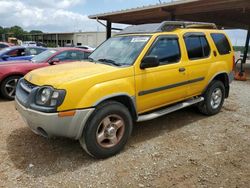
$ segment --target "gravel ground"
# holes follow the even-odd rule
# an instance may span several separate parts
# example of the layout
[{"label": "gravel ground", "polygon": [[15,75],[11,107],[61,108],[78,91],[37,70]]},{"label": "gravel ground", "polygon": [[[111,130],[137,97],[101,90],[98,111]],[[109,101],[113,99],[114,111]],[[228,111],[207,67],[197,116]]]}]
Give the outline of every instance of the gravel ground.
[{"label": "gravel ground", "polygon": [[88,156],[81,148],[78,142],[67,139],[59,138],[49,140],[33,134],[26,126],[14,108],[13,102],[0,101],[0,187],[106,187],[226,187],[250,187],[250,81],[246,82],[236,82],[232,84],[231,96],[225,103],[221,113],[212,117],[208,117],[198,114],[192,107],[171,114],[155,120],[137,124],[128,144],[123,152],[116,156],[105,160],[95,160]]}]

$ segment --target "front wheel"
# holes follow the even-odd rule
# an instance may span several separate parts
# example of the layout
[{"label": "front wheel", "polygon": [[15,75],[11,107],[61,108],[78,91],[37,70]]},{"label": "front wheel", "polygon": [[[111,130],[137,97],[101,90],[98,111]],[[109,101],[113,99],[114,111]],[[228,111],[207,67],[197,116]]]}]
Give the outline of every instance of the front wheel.
[{"label": "front wheel", "polygon": [[3,96],[5,98],[9,100],[14,100],[15,96],[16,88],[18,81],[21,77],[22,76],[10,76],[3,80],[0,87],[1,93]]},{"label": "front wheel", "polygon": [[112,156],[120,152],[126,144],[129,137],[132,131],[132,119],[131,115],[129,111],[123,104],[113,101],[108,101],[98,106],[88,121],[84,130],[82,136],[79,141],[81,145],[85,150],[89,154],[97,158],[107,158]]},{"label": "front wheel", "polygon": [[221,109],[223,105],[225,97],[225,87],[223,83],[221,81],[215,80],[210,85],[204,95],[204,101],[197,105],[200,112],[206,115],[214,115],[220,112]]}]

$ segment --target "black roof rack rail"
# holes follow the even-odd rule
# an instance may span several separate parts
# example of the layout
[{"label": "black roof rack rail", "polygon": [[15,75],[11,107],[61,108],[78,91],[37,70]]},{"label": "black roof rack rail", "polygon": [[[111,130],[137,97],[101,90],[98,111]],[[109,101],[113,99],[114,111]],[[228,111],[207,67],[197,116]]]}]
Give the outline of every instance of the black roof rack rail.
[{"label": "black roof rack rail", "polygon": [[123,34],[142,33],[152,33],[168,31],[172,31],[179,28],[193,28],[212,29],[217,29],[217,28],[216,24],[212,23],[198,22],[178,21],[165,21],[161,23],[146,24],[130,26],[119,32],[119,34]]}]

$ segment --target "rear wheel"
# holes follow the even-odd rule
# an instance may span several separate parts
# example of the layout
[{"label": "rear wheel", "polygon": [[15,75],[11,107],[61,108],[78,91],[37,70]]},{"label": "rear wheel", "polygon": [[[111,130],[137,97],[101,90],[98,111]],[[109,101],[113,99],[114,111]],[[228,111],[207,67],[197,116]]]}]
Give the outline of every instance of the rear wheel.
[{"label": "rear wheel", "polygon": [[14,100],[15,96],[16,88],[18,81],[21,77],[22,76],[10,76],[3,80],[0,87],[1,93],[3,97],[9,100]]},{"label": "rear wheel", "polygon": [[200,112],[206,115],[214,115],[220,112],[221,109],[223,105],[225,97],[225,87],[223,83],[220,81],[216,80],[211,83],[206,92],[204,95],[204,101],[197,105]]},{"label": "rear wheel", "polygon": [[132,118],[129,111],[125,106],[120,103],[114,101],[110,101],[104,103],[97,107],[95,111],[91,116],[85,128],[82,136],[79,141],[81,145],[86,151],[88,153],[93,156],[97,158],[105,158],[110,157],[118,153],[122,150],[126,143],[132,131]]}]

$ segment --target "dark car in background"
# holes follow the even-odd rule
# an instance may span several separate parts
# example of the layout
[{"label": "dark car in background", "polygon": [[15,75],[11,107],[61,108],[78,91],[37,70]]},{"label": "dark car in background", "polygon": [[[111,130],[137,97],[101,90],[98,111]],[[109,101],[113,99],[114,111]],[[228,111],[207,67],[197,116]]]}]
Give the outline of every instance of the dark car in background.
[{"label": "dark car in background", "polygon": [[35,69],[52,65],[71,62],[76,61],[80,61],[88,58],[90,51],[76,48],[57,48],[55,49],[49,49],[32,58],[31,60],[21,61],[12,61],[4,63],[0,63],[0,94],[5,98],[11,100],[13,100],[15,96],[15,91],[18,80],[22,77],[27,73]]},{"label": "dark car in background", "polygon": [[11,47],[5,48],[0,51],[0,62],[12,61],[21,60],[28,60],[32,59],[35,55],[37,55],[46,50],[47,50],[47,48],[41,47],[28,47],[18,46],[15,46]]},{"label": "dark car in background", "polygon": [[13,44],[5,42],[0,42],[0,50],[8,47],[15,46]]}]

